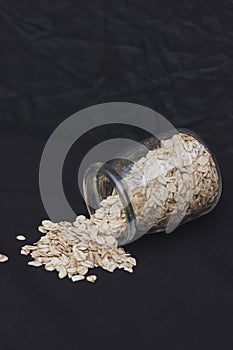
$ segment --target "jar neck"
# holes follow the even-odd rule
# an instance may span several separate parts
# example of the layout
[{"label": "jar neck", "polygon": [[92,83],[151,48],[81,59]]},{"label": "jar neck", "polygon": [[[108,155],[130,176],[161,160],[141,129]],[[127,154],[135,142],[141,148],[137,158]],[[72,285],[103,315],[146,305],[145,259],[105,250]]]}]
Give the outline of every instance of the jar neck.
[{"label": "jar neck", "polygon": [[[117,238],[119,246],[127,244],[135,240],[141,236],[137,231],[136,226],[136,219],[134,211],[123,180],[119,173],[115,170],[111,164],[112,161],[105,163],[95,163],[90,166],[87,170],[84,176],[83,185],[84,193],[84,197],[89,214],[91,215],[95,213],[95,210],[99,208],[103,199],[112,194],[113,190],[115,189],[121,201],[125,214],[127,223],[126,228],[124,233]],[[107,187],[109,189],[109,193],[105,192]],[[91,188],[91,191],[87,190]]]}]

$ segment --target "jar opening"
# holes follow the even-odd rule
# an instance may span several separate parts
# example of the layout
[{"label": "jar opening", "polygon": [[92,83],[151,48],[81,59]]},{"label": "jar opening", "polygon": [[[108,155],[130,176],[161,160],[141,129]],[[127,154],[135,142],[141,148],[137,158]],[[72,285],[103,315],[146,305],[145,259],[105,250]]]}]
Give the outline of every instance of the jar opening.
[{"label": "jar opening", "polygon": [[[136,220],[133,208],[130,200],[125,186],[124,181],[121,176],[111,165],[112,159],[111,161],[103,164],[99,163],[96,163],[89,167],[86,172],[84,178],[84,185],[83,183],[85,201],[90,215],[94,214],[95,210],[99,208],[101,201],[114,194],[118,194],[125,212],[127,222],[127,226],[124,233],[117,238],[119,245],[123,245],[132,241],[138,238],[136,227]],[[93,190],[91,191],[87,191],[90,185]],[[97,175],[93,176],[94,172]]]}]

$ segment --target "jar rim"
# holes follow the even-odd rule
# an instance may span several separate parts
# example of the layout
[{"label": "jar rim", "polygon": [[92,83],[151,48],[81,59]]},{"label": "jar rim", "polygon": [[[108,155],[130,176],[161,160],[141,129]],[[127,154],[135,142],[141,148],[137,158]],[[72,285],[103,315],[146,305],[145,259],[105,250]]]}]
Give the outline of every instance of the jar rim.
[{"label": "jar rim", "polygon": [[[99,174],[100,175],[104,175],[106,178],[113,186],[116,190],[119,196],[125,212],[127,223],[127,229],[126,237],[121,236],[117,238],[119,245],[123,245],[132,241],[138,237],[135,237],[137,231],[136,226],[136,219],[133,207],[130,200],[125,186],[124,181],[120,174],[111,166],[111,161],[105,163],[97,162],[92,164],[86,171],[84,177],[83,185],[84,191],[84,197],[88,211],[90,215],[94,214],[95,210],[90,204],[88,197],[87,184],[89,180],[89,176],[93,180],[93,171],[96,175],[96,181]],[[94,207],[98,207],[102,199],[98,190],[96,184],[92,184],[94,185],[95,199]]]}]

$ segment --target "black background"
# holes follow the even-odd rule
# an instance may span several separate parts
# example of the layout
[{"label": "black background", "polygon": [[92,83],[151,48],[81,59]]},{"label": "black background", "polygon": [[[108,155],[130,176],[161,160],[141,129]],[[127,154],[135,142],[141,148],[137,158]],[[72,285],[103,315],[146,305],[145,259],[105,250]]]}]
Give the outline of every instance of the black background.
[{"label": "black background", "polygon": [[[0,1],[0,146],[1,157],[0,186],[1,204],[0,251],[9,255],[10,261],[0,266],[1,285],[0,290],[0,348],[6,350],[21,349],[135,349],[233,349],[233,284],[232,185],[233,77],[233,1],[108,1],[60,1]],[[200,134],[208,143],[217,157],[223,176],[223,195],[218,207],[208,215],[181,227],[171,234],[148,235],[126,247],[139,261],[133,275],[119,271],[112,274],[99,270],[97,284],[79,283],[73,284],[68,280],[59,281],[55,274],[28,267],[26,258],[19,255],[21,243],[15,240],[16,234],[25,234],[31,244],[39,238],[36,227],[46,215],[39,195],[38,170],[41,154],[46,141],[56,126],[74,112],[97,103],[120,101],[134,102],[153,108],[164,115],[176,126],[189,128]],[[87,149],[105,137],[141,137],[140,131],[123,127],[96,130],[84,136],[72,151],[64,177],[68,197],[79,213],[86,211],[84,202],[74,186],[76,164],[81,160]]]}]

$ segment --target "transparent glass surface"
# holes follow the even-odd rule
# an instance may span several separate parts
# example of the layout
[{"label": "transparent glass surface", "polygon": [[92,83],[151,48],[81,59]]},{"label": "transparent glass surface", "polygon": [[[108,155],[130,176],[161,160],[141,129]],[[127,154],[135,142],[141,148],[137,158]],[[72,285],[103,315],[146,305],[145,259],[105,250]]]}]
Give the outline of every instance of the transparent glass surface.
[{"label": "transparent glass surface", "polygon": [[90,166],[86,171],[83,184],[85,201],[90,215],[100,206],[101,201],[111,195],[119,195],[126,216],[127,224],[118,239],[119,246],[132,242],[148,232],[153,233],[164,231],[168,233],[173,231],[177,226],[207,213],[215,207],[221,195],[222,187],[221,174],[215,158],[202,139],[194,133],[186,129],[179,129],[175,135],[161,135],[160,139],[154,137],[144,140],[138,146],[126,151],[112,160],[104,164],[96,163]]}]

